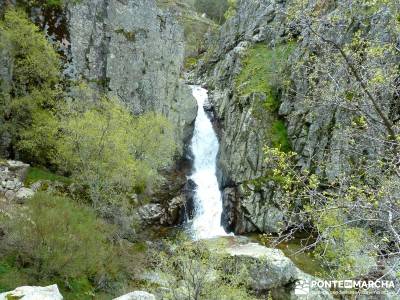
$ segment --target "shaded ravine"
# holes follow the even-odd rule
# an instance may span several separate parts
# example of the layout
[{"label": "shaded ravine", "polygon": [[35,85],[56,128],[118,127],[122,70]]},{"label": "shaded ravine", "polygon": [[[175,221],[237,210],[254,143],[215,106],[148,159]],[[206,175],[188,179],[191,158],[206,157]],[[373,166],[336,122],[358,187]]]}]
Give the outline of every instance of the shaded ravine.
[{"label": "shaded ravine", "polygon": [[221,224],[221,216],[223,211],[221,194],[216,175],[216,159],[219,147],[219,143],[211,122],[203,108],[206,103],[208,98],[207,91],[199,86],[192,86],[192,92],[198,103],[198,111],[191,146],[191,150],[194,158],[193,167],[193,172],[190,179],[194,181],[196,185],[194,200],[194,216],[191,225],[190,231],[194,239],[203,239],[227,235]]}]

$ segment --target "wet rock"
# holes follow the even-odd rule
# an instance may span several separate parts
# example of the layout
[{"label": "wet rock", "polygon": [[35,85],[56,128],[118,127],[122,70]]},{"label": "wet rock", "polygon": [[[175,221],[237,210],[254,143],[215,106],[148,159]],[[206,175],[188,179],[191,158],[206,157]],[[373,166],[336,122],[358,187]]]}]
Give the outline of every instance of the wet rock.
[{"label": "wet rock", "polygon": [[186,198],[184,194],[180,194],[182,195],[177,196],[163,204],[159,203],[152,203],[144,205],[138,208],[138,214],[140,218],[145,224],[156,225],[163,225],[168,226],[177,224],[181,222],[181,218],[184,213],[183,213],[186,202]]},{"label": "wet rock", "polygon": [[0,300],[18,299],[23,300],[63,300],[63,296],[60,293],[57,285],[52,285],[45,287],[31,286],[27,286],[19,287],[12,291],[0,294]]},{"label": "wet rock", "polygon": [[163,225],[173,225],[179,223],[179,219],[182,214],[182,210],[184,207],[186,202],[186,198],[185,195],[179,195],[168,202],[168,206],[165,208],[162,216],[160,220],[160,224]]},{"label": "wet rock", "polygon": [[138,214],[143,221],[148,224],[155,224],[159,223],[164,213],[162,206],[159,204],[154,203],[150,203],[142,206],[138,208]]},{"label": "wet rock", "polygon": [[185,218],[190,220],[193,219],[195,206],[194,198],[195,194],[195,190],[197,186],[195,182],[191,179],[188,179],[188,180],[183,190],[183,194],[184,193],[186,197],[185,212]]}]

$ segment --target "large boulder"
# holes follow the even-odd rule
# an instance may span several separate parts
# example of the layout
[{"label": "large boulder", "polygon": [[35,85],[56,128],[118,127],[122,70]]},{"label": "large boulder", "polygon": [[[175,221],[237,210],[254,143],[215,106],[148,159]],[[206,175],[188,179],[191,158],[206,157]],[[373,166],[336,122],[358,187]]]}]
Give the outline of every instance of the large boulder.
[{"label": "large boulder", "polygon": [[248,283],[252,289],[259,291],[264,291],[286,285],[296,281],[298,274],[298,269],[290,259],[285,256],[281,250],[277,249],[268,248],[256,243],[248,243],[244,244],[235,244],[226,248],[225,252],[230,255],[230,259],[233,261],[235,265],[244,266],[249,272]]},{"label": "large boulder", "polygon": [[[207,243],[213,252],[218,253],[222,257],[224,266],[228,273],[236,272],[240,272],[244,284],[247,288],[262,294],[271,292],[275,299],[279,300],[288,299],[292,300],[297,299],[302,299],[300,295],[296,295],[296,283],[311,282],[311,280],[317,280],[317,278],[303,272],[279,249],[268,248],[259,244],[251,242],[248,239],[240,237],[228,237],[226,238],[218,238],[207,241]],[[334,299],[328,290],[316,287],[311,287],[307,295],[314,297],[308,299],[325,300]]]},{"label": "large boulder", "polygon": [[8,300],[12,299],[27,300],[63,300],[63,296],[60,293],[57,285],[51,285],[46,287],[32,286],[25,286],[19,287],[12,291],[0,294],[0,300]]},{"label": "large boulder", "polygon": [[149,224],[155,224],[159,223],[164,213],[164,211],[161,205],[157,203],[151,203],[142,206],[138,208],[138,214],[140,218],[144,223]]},{"label": "large boulder", "polygon": [[114,299],[112,300],[156,300],[156,298],[154,295],[144,291],[135,291],[130,293]]}]

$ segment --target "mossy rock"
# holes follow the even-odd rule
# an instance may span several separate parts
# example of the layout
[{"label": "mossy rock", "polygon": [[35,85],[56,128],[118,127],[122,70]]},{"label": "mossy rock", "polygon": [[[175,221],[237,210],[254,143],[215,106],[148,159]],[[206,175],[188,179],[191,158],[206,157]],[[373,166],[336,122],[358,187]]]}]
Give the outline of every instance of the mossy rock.
[{"label": "mossy rock", "polygon": [[288,44],[280,45],[273,48],[269,48],[264,44],[256,44],[252,47],[248,49],[246,54],[242,61],[243,66],[241,71],[236,78],[235,81],[236,90],[239,95],[248,95],[254,93],[264,93],[266,96],[264,107],[270,111],[277,111],[280,103],[280,95],[279,90],[283,88],[284,82],[284,71],[288,57],[293,50],[295,45],[293,42]]}]

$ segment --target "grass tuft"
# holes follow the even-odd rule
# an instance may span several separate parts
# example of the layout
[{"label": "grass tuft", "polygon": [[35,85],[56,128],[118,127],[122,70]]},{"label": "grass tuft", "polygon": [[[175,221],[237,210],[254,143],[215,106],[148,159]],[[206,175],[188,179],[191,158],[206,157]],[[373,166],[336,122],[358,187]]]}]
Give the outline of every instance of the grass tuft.
[{"label": "grass tuft", "polygon": [[45,169],[34,167],[30,167],[24,183],[26,186],[30,186],[31,184],[40,180],[58,181],[63,183],[67,183],[67,184],[71,182],[70,178],[55,174]]}]

